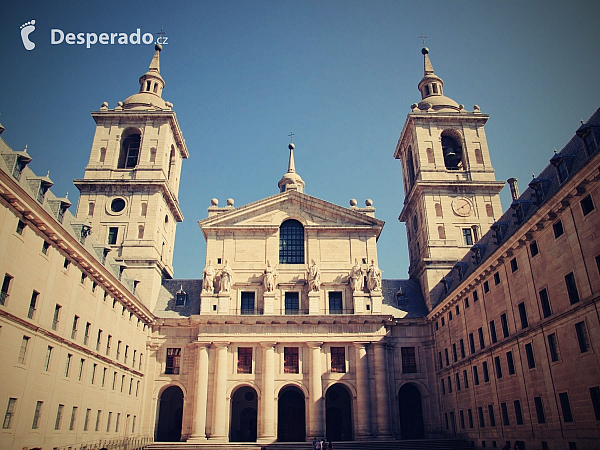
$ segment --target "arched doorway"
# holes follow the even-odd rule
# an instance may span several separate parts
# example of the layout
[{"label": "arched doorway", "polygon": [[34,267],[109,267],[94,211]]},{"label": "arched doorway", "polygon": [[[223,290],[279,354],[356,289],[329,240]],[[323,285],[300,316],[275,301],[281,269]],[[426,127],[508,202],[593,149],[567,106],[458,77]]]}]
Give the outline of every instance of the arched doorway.
[{"label": "arched doorway", "polygon": [[295,387],[290,386],[283,389],[280,393],[278,403],[278,441],[285,442],[300,442],[305,441],[305,397],[301,390]]},{"label": "arched doorway", "polygon": [[159,400],[158,411],[158,424],[156,434],[156,441],[167,442],[178,442],[181,438],[183,407],[183,400],[184,396],[182,390],[177,386],[170,386],[162,392]]},{"label": "arched doorway", "polygon": [[244,386],[237,389],[231,399],[231,410],[230,433],[229,438],[230,442],[256,442],[257,436],[257,411],[258,403],[256,390],[248,386]]},{"label": "arched doorway", "polygon": [[401,387],[398,394],[399,412],[400,419],[401,433],[403,439],[424,439],[424,428],[421,396],[419,390],[415,385],[408,383]]},{"label": "arched doorway", "polygon": [[351,397],[346,387],[340,384],[335,384],[327,390],[326,397],[326,436],[328,440],[335,441],[341,441],[352,440],[353,431],[352,428],[352,408]]}]

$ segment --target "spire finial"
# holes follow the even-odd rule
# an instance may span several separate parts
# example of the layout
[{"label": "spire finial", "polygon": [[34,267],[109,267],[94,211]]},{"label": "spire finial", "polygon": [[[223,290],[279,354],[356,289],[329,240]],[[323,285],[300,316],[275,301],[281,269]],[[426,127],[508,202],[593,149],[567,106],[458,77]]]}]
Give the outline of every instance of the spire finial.
[{"label": "spire finial", "polygon": [[290,137],[290,143],[293,143],[293,138],[294,134],[293,132],[289,132],[291,133],[287,136]]},{"label": "spire finial", "polygon": [[295,167],[294,156],[293,152],[295,148],[295,146],[293,143],[293,137],[294,133],[291,131],[289,135],[290,139],[290,145],[289,143],[288,148],[290,151],[289,161],[288,168],[288,173],[295,173]]},{"label": "spire finial", "polygon": [[424,76],[426,76],[434,73],[434,70],[432,64],[428,55],[429,51],[428,47],[423,47],[421,51],[424,57]]},{"label": "spire finial", "polygon": [[425,39],[426,39],[429,37],[423,34],[425,33],[421,33],[421,35],[417,37],[420,39],[422,39],[423,45],[424,48],[425,46]]}]

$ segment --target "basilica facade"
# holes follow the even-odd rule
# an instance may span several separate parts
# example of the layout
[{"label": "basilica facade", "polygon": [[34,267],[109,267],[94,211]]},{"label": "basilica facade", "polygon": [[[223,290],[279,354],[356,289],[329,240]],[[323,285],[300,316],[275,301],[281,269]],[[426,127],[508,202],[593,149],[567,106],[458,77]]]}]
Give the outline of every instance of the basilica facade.
[{"label": "basilica facade", "polygon": [[148,71],[140,78],[140,91],[112,108],[105,103],[92,114],[97,126],[84,177],[74,181],[81,193],[74,216],[69,212],[70,200],[52,195],[50,178],[37,176],[27,167],[32,157],[0,141],[0,275],[4,274],[0,300],[1,350],[7,362],[0,371],[0,405],[7,404],[0,439],[2,448],[55,447],[111,439],[202,442],[295,442],[323,438],[339,441],[461,437],[479,447],[498,447],[521,440],[530,448],[594,448],[600,436],[600,330],[597,307],[600,284],[600,248],[598,230],[600,117],[597,111],[520,196],[516,180],[509,181],[514,203],[503,213],[498,195],[505,183],[496,180],[484,130],[488,117],[475,105],[471,111],[444,95],[444,81],[434,73],[428,50],[423,48],[424,74],[418,85],[421,101],[412,105],[393,155],[402,164],[405,201],[399,219],[406,224],[410,257],[409,280],[385,280],[378,265],[377,240],[384,227],[371,200],[342,207],[304,193],[305,183],[294,167],[294,143],[289,143],[289,163],[272,196],[239,207],[229,198],[222,207],[214,198],[198,226],[206,242],[206,258],[198,262],[202,279],[174,279],[172,257],[177,223],[184,219],[178,200],[181,168],[189,154],[172,105],[161,97],[165,84],[160,72],[160,49],[158,45]]}]

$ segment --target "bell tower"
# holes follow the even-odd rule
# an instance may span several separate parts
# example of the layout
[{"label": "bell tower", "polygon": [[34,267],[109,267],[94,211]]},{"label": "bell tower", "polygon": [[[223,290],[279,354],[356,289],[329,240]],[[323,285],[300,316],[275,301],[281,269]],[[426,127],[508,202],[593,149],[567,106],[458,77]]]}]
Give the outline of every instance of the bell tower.
[{"label": "bell tower", "polygon": [[405,198],[399,220],[406,224],[410,260],[409,277],[419,279],[429,310],[436,305],[443,291],[442,279],[488,229],[502,213],[499,194],[505,183],[496,181],[488,149],[484,128],[489,116],[482,113],[476,104],[471,112],[444,95],[444,84],[442,79],[434,73],[427,48],[423,48],[424,66],[424,75],[418,85],[422,100],[412,105],[394,153],[394,158],[401,160]]},{"label": "bell tower", "polygon": [[134,290],[150,309],[154,307],[163,278],[173,278],[172,261],[176,224],[184,219],[178,203],[178,193],[182,160],[189,156],[172,104],[162,99],[165,82],[161,75],[159,58],[162,47],[157,44],[149,69],[139,80],[140,90],[110,110],[106,101],[92,116],[97,124],[90,155],[83,179],[73,180],[80,192],[76,218],[90,225],[97,241],[104,244],[97,251],[103,258],[110,252],[120,263],[119,272],[133,283]]}]

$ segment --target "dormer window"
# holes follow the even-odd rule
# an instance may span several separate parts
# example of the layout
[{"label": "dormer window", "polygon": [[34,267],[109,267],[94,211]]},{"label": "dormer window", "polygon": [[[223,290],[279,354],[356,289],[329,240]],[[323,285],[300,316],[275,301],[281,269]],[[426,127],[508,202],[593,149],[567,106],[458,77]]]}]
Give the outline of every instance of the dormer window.
[{"label": "dormer window", "polygon": [[176,299],[175,306],[184,306],[187,302],[187,294],[181,287],[179,291],[176,294]]},{"label": "dormer window", "polygon": [[68,206],[64,204],[61,204],[58,211],[57,218],[57,219],[59,223],[63,223],[64,217],[65,214],[68,208]]},{"label": "dormer window", "polygon": [[596,144],[593,133],[592,134],[591,128],[583,137],[583,139],[586,151],[588,155],[592,154],[596,149]]},{"label": "dormer window", "polygon": [[15,164],[13,171],[13,177],[17,180],[19,180],[23,171],[27,164],[25,160],[21,158],[17,158]]},{"label": "dormer window", "polygon": [[557,154],[555,149],[555,155],[551,158],[550,163],[556,168],[557,174],[560,183],[562,183],[567,179],[569,175],[567,167],[563,155]]},{"label": "dormer window", "polygon": [[46,184],[42,182],[39,187],[37,195],[37,199],[42,205],[45,197],[45,195],[49,188]]}]

